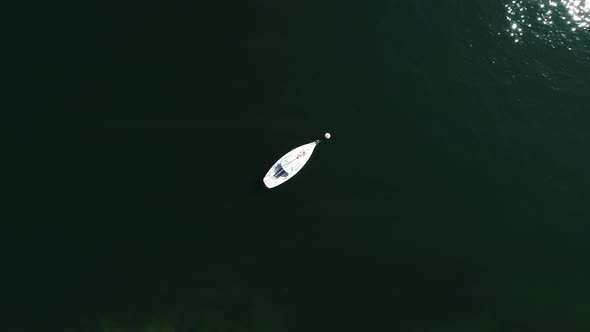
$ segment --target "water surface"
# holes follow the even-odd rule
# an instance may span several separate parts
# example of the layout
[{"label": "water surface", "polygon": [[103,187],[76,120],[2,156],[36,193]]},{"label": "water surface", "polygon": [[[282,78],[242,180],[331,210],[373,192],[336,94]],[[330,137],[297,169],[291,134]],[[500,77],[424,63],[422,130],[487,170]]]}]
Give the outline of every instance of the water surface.
[{"label": "water surface", "polygon": [[[7,21],[13,28],[14,53],[9,74],[12,107],[1,127],[6,136],[3,221],[3,298],[10,303],[11,330],[142,331],[170,328],[180,331],[353,331],[588,331],[588,208],[590,52],[590,8],[587,1],[385,1],[365,3],[336,1],[258,1],[197,5],[173,2],[136,4],[30,4]],[[312,141],[327,130],[334,134],[331,143],[320,145],[305,168],[291,181],[271,191],[262,190],[261,179],[275,160],[293,147]]]}]

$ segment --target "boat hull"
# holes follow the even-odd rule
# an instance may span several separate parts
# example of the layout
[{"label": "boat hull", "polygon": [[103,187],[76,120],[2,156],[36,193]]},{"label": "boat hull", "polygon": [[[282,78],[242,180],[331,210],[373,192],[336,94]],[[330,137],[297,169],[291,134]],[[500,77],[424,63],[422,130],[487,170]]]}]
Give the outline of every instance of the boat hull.
[{"label": "boat hull", "polygon": [[264,184],[268,189],[273,188],[282,184],[289,180],[299,172],[308,161],[319,141],[315,141],[298,147],[290,151],[277,160],[269,170],[263,179]]}]

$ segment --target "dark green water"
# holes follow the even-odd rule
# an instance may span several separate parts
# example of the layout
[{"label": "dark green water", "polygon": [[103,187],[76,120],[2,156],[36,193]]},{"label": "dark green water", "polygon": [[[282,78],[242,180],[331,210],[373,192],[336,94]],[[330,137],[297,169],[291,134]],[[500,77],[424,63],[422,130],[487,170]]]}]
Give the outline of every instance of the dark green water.
[{"label": "dark green water", "polygon": [[[508,1],[258,1],[192,5],[180,2],[102,3],[29,2],[6,12],[8,61],[4,76],[9,86],[1,124],[4,144],[1,217],[3,325],[13,331],[279,331],[586,331],[590,329],[589,243],[590,149],[590,14],[584,2],[532,0]],[[332,142],[319,145],[307,166],[293,179],[274,190],[262,190],[261,179],[275,160],[293,147],[310,142],[328,130],[333,134]]]}]

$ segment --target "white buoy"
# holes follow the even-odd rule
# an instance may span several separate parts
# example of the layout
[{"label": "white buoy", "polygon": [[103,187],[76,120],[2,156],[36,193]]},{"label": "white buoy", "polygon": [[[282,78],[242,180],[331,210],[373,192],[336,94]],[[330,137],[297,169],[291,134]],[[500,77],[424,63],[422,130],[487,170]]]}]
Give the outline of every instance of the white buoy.
[{"label": "white buoy", "polygon": [[331,134],[329,133],[325,133],[324,137],[327,139],[330,139],[331,138]]}]

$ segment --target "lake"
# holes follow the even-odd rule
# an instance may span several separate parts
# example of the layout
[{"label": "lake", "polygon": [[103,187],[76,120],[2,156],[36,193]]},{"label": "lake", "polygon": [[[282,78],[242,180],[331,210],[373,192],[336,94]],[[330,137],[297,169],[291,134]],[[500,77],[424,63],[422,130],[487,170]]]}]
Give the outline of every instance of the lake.
[{"label": "lake", "polygon": [[[6,305],[4,325],[12,331],[473,331],[589,331],[590,323],[589,199],[590,195],[590,1],[556,0],[472,1],[271,1],[255,0],[211,3],[157,2],[48,3],[35,1],[20,5],[8,19],[7,100],[2,129],[5,138],[2,225],[2,296]],[[321,137],[327,131],[333,139],[319,145],[304,169],[288,182],[270,191],[262,186],[262,178],[273,163],[288,150]]]}]

